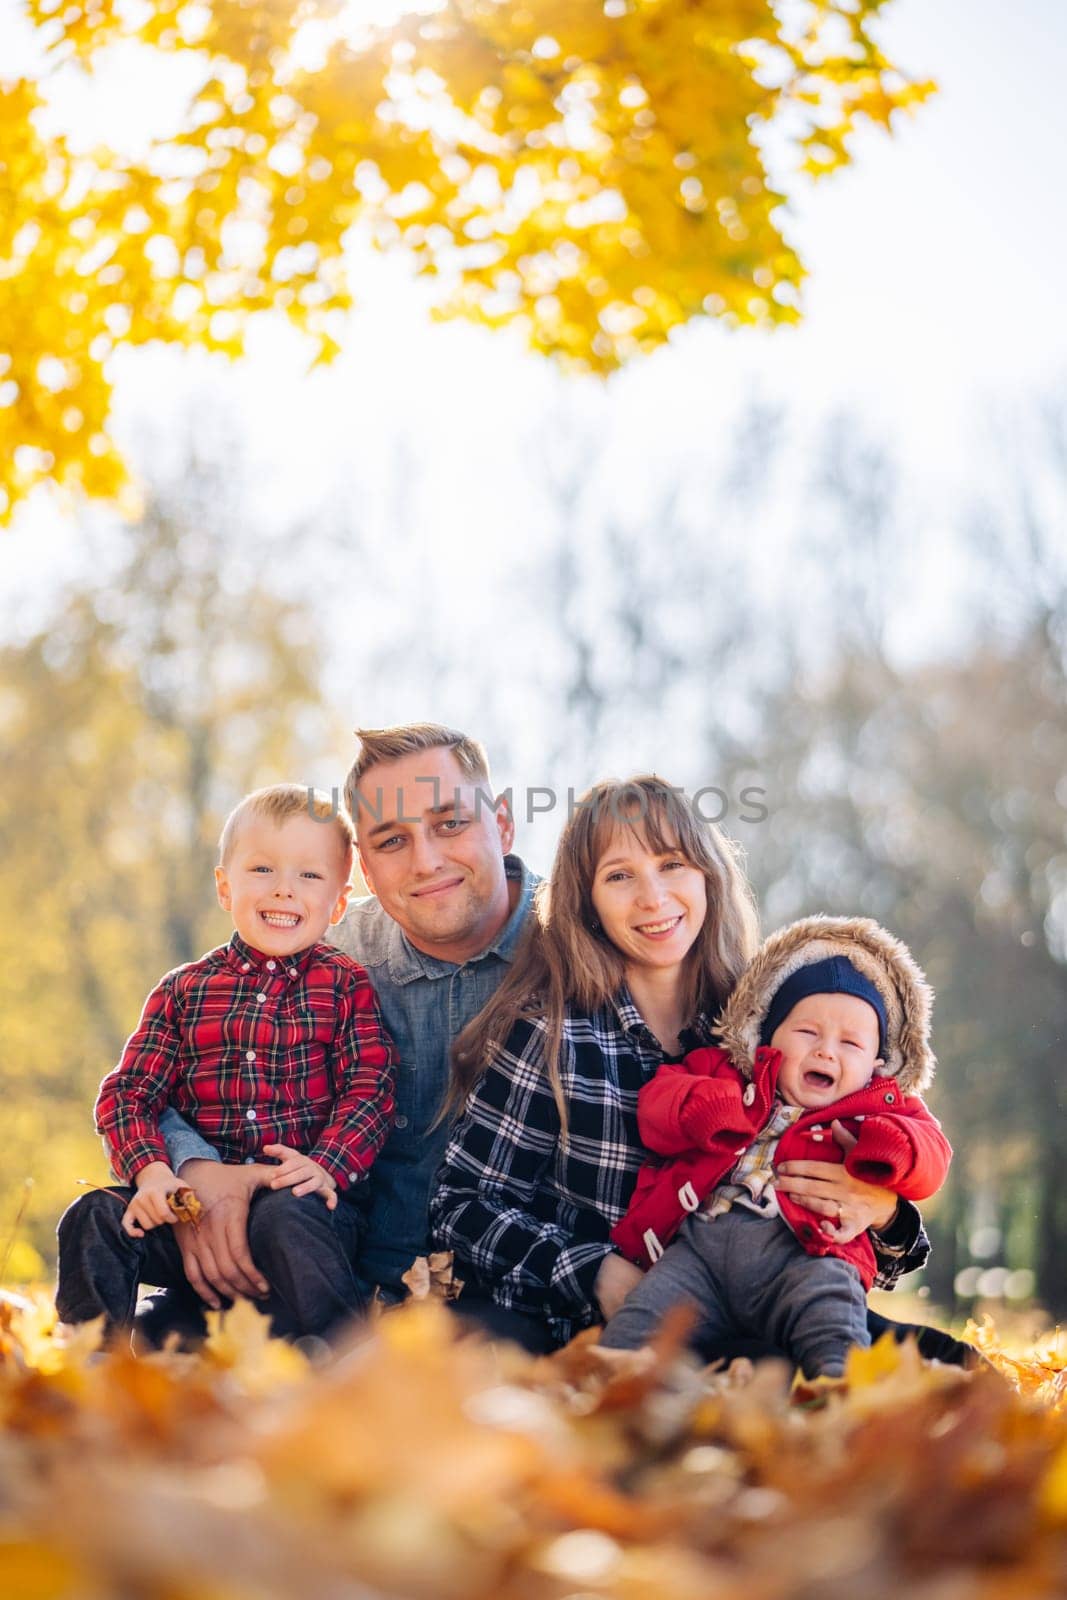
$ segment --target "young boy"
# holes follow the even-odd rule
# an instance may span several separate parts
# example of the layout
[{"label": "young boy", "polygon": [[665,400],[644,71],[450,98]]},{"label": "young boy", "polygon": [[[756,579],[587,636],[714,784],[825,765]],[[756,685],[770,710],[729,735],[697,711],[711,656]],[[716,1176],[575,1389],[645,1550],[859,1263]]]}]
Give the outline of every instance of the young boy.
[{"label": "young boy", "polygon": [[611,1234],[620,1252],[651,1270],[604,1329],[602,1345],[634,1349],[648,1342],[666,1309],[681,1301],[696,1302],[698,1341],[726,1335],[758,1337],[786,1351],[807,1376],[841,1376],[849,1346],[869,1344],[865,1297],[875,1275],[874,1251],[866,1233],[844,1243],[835,1228],[775,1187],[774,1169],[780,1161],[843,1159],[830,1126],[836,1120],[857,1140],[843,1160],[850,1173],[913,1201],[930,1197],[944,1181],[951,1156],[949,1144],[917,1093],[928,1086],[936,1063],[929,1046],[931,992],[907,948],[871,920],[812,917],[789,926],[767,940],[725,1006],[718,1032],[724,1049],[701,1049],[662,1067],[638,1097],[641,1139],[659,1157],[641,1170],[628,1211]]},{"label": "young boy", "polygon": [[60,1221],[57,1308],[62,1321],[75,1324],[105,1314],[109,1333],[131,1325],[140,1281],[184,1291],[186,1323],[203,1330],[202,1307],[185,1279],[167,1199],[183,1182],[170,1168],[157,1120],[165,1105],[174,1105],[229,1162],[247,1162],[260,1182],[248,1218],[252,1255],[271,1289],[265,1303],[276,1334],[323,1337],[366,1306],[352,1268],[362,1233],[361,1184],[393,1123],[395,1054],[365,970],[321,940],[328,926],[342,919],[349,891],[355,837],[349,816],[319,793],[291,784],[257,790],[241,801],[223,827],[215,876],[219,904],[232,915],[235,932],[229,943],[167,974],[150,995],[118,1066],[102,1081],[95,1118],[116,1175],[129,1187],[95,1191],[74,1202]]}]

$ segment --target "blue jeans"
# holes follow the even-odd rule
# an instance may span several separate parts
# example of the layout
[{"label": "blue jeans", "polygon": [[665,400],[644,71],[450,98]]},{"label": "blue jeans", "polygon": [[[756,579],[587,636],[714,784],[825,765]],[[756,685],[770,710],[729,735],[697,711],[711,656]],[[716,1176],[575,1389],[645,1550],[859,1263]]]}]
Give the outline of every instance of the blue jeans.
[{"label": "blue jeans", "polygon": [[[359,1208],[342,1198],[331,1213],[317,1194],[296,1198],[289,1190],[260,1189],[251,1201],[248,1228],[251,1255],[270,1287],[261,1307],[271,1318],[273,1334],[283,1337],[328,1336],[368,1306],[353,1269],[364,1227]],[[57,1311],[62,1321],[75,1324],[105,1315],[108,1335],[133,1324],[139,1283],[147,1283],[171,1290],[173,1323],[187,1333],[205,1332],[203,1306],[187,1282],[172,1225],[157,1226],[140,1239],[130,1238],[121,1227],[121,1219],[134,1189],[120,1187],[92,1192],[78,1199],[60,1219]]]}]

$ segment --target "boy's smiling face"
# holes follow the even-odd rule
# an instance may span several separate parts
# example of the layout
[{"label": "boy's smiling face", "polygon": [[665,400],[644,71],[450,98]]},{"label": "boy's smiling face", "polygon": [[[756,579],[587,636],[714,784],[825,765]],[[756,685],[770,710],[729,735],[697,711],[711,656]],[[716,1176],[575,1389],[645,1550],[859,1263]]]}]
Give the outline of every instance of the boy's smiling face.
[{"label": "boy's smiling face", "polygon": [[241,823],[226,861],[215,868],[218,899],[223,909],[230,912],[236,932],[248,944],[265,955],[284,957],[300,952],[321,939],[329,925],[339,922],[348,899],[350,862],[340,827],[333,821],[320,822],[307,815],[290,816],[280,823],[254,814]]},{"label": "boy's smiling face", "polygon": [[877,1066],[884,1064],[878,1056],[879,1022],[873,1006],[853,995],[841,993],[814,994],[798,1002],[771,1036],[770,1045],[783,1053],[778,1080],[778,1090],[787,1103],[807,1109],[820,1109],[867,1086]]}]

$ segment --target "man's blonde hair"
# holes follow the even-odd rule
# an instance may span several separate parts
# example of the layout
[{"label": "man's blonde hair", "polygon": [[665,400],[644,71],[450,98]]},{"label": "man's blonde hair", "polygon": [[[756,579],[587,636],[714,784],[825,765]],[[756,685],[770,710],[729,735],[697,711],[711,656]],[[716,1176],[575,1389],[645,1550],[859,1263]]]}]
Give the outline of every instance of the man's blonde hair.
[{"label": "man's blonde hair", "polygon": [[345,780],[345,801],[351,815],[358,815],[358,786],[368,771],[378,765],[397,760],[412,754],[440,748],[451,750],[464,777],[471,782],[491,784],[487,752],[481,743],[458,731],[439,724],[426,722],[401,725],[383,729],[356,729],[355,734],[360,743],[360,750]]},{"label": "man's blonde hair", "polygon": [[337,799],[335,790],[332,798],[320,790],[297,784],[277,784],[258,789],[245,796],[227,817],[220,836],[218,853],[219,865],[226,865],[242,826],[253,817],[265,819],[278,826],[293,817],[307,815],[323,823],[334,822],[341,836],[347,875],[351,871],[355,842],[355,831],[348,811]]}]

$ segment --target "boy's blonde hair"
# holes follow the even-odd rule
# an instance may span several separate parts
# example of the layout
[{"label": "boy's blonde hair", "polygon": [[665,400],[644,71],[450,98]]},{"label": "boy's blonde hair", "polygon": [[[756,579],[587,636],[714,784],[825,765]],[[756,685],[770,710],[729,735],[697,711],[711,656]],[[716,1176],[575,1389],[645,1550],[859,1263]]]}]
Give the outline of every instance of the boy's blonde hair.
[{"label": "boy's blonde hair", "polygon": [[288,819],[301,815],[308,815],[322,822],[333,821],[341,835],[346,871],[346,875],[350,874],[354,857],[355,833],[348,811],[336,798],[336,790],[333,798],[313,787],[290,783],[267,786],[247,794],[230,813],[225,822],[219,839],[218,864],[226,867],[240,828],[252,817],[268,820],[279,826]]},{"label": "boy's blonde hair", "polygon": [[490,784],[490,774],[487,752],[481,743],[459,731],[440,724],[427,722],[398,725],[383,729],[356,729],[355,734],[360,743],[360,750],[345,780],[345,802],[351,815],[358,815],[358,786],[368,771],[378,765],[397,760],[412,754],[439,748],[451,750],[464,777],[470,782]]}]

